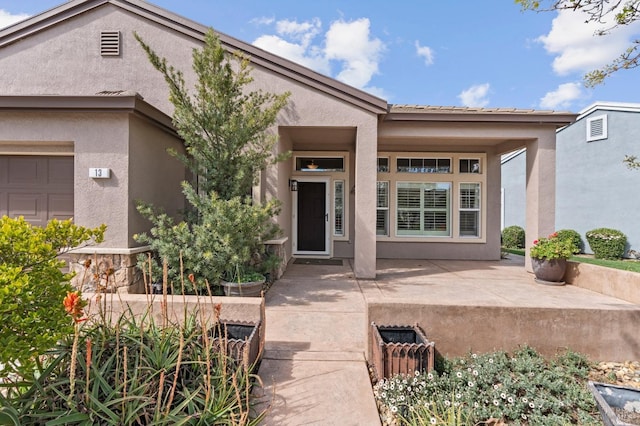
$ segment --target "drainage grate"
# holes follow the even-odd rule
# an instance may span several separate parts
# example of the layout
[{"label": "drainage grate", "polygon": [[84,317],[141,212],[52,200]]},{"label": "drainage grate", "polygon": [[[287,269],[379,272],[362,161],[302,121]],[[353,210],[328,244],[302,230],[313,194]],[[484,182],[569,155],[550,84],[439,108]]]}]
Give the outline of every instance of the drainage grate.
[{"label": "drainage grate", "polygon": [[342,259],[324,259],[302,258],[296,258],[293,263],[295,264],[316,265],[325,265],[342,266],[343,264]]}]

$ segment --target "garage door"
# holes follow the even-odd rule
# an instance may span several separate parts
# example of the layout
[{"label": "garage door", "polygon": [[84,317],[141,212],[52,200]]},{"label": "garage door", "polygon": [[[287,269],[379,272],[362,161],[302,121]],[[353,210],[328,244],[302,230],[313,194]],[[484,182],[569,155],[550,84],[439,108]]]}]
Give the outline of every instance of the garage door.
[{"label": "garage door", "polygon": [[0,215],[7,215],[11,217],[24,216],[26,220],[35,225],[44,226],[50,218],[67,219],[73,217],[73,194],[74,190],[73,179],[74,172],[73,157],[39,156],[0,156]]}]

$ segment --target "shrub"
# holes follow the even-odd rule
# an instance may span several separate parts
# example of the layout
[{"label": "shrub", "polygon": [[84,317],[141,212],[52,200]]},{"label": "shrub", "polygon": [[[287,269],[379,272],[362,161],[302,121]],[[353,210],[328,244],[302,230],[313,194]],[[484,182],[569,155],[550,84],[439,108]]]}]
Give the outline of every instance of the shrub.
[{"label": "shrub", "polygon": [[555,232],[547,237],[542,237],[534,241],[530,251],[530,256],[533,258],[550,260],[557,259],[567,259],[580,250],[576,247],[571,239],[564,239],[560,238],[559,234]]},{"label": "shrub", "polygon": [[71,329],[62,304],[64,297],[71,288],[69,281],[73,275],[60,271],[66,264],[57,257],[61,254],[88,241],[101,242],[106,228],[104,225],[94,229],[83,228],[73,224],[71,220],[62,221],[52,220],[44,227],[33,226],[21,217],[15,219],[4,216],[0,219],[0,314],[2,318],[0,322],[0,364],[5,365],[0,371],[0,378],[18,372],[26,373],[32,370],[38,356],[53,347],[60,338]]},{"label": "shrub", "polygon": [[586,237],[590,247],[597,259],[609,259],[613,260],[617,259],[621,259],[625,251],[627,239],[624,233],[617,230],[608,228],[599,228],[587,232]]},{"label": "shrub", "polygon": [[525,247],[525,231],[522,227],[513,225],[505,228],[502,232],[502,246],[509,248],[516,248],[520,249]]},{"label": "shrub", "polygon": [[398,425],[435,424],[460,425],[464,424],[475,425],[494,419],[496,424],[526,424],[531,425],[570,424],[593,425],[601,424],[593,399],[586,386],[590,363],[584,356],[569,351],[547,360],[530,347],[524,347],[511,354],[502,351],[484,354],[470,354],[464,357],[445,360],[442,370],[416,374],[412,376],[398,376],[378,382],[374,387],[374,394],[383,412],[391,413]]},{"label": "shrub", "polygon": [[20,382],[20,386],[0,383],[0,424],[3,416],[14,420],[11,424],[151,425],[187,424],[236,425],[257,425],[264,415],[252,409],[250,398],[251,383],[255,376],[250,373],[252,367],[245,362],[238,362],[226,356],[226,339],[211,339],[214,323],[204,321],[196,309],[192,314],[185,312],[184,325],[172,324],[165,317],[158,325],[149,311],[141,317],[134,317],[131,311],[113,319],[102,316],[95,321],[76,325],[76,331],[68,336],[53,350],[39,372],[37,381]]},{"label": "shrub", "polygon": [[574,246],[578,249],[577,253],[581,253],[584,252],[584,243],[580,235],[577,231],[570,229],[563,229],[556,232],[559,238],[564,240],[567,239],[571,240]]}]

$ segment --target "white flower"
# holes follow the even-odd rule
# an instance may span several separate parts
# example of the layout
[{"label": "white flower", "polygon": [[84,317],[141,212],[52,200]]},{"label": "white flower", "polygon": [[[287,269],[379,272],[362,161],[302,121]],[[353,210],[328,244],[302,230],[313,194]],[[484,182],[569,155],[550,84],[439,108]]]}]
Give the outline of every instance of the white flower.
[{"label": "white flower", "polygon": [[475,376],[478,376],[479,374],[480,373],[476,370],[473,370],[472,374]]},{"label": "white flower", "polygon": [[462,377],[462,373],[461,372],[457,372],[456,375],[459,379],[460,378]]},{"label": "white flower", "polygon": [[507,397],[509,398],[507,399],[509,403],[513,403],[514,402],[514,398],[510,396],[511,397]]},{"label": "white flower", "polygon": [[391,410],[392,413],[396,413],[398,410],[399,409],[395,406],[391,406],[390,410]]},{"label": "white flower", "polygon": [[527,403],[528,401],[529,400],[525,397],[523,397],[522,400],[523,403]]},{"label": "white flower", "polygon": [[524,414],[522,414],[521,418],[522,416],[522,419],[526,420],[527,418],[528,417]]},{"label": "white flower", "polygon": [[437,424],[437,421],[435,417],[431,417],[430,422],[433,425]]},{"label": "white flower", "polygon": [[496,406],[500,405],[499,404],[499,401],[497,400],[493,400],[493,404]]},{"label": "white flower", "polygon": [[462,394],[461,393],[457,393],[456,395],[456,399],[460,399],[462,398]]},{"label": "white flower", "polygon": [[488,362],[491,364],[493,364],[493,362],[494,362],[492,358],[489,358]]},{"label": "white flower", "polygon": [[468,383],[468,387],[474,387],[474,382],[469,381]]},{"label": "white flower", "polygon": [[405,396],[404,395],[400,395],[398,399],[399,401],[403,401],[405,400]]},{"label": "white flower", "polygon": [[473,359],[476,359],[477,358],[477,354],[474,353],[471,355]]},{"label": "white flower", "polygon": [[444,401],[445,406],[449,407],[451,404],[451,402],[447,400]]},{"label": "white flower", "polygon": [[535,405],[532,401],[530,404],[529,402],[529,407],[533,409],[534,407],[535,409]]},{"label": "white flower", "polygon": [[502,399],[506,399],[506,394],[505,393],[501,393],[501,395],[500,395]]},{"label": "white flower", "polygon": [[432,373],[428,373],[427,377],[429,380],[433,379],[433,375]]},{"label": "white flower", "polygon": [[499,389],[500,386],[498,384],[494,384],[493,386],[495,390]]},{"label": "white flower", "polygon": [[477,401],[473,403],[474,407],[474,408],[478,408],[479,407],[479,403]]},{"label": "white flower", "polygon": [[455,402],[454,405],[454,407],[456,407],[460,406],[460,403],[459,402]]}]

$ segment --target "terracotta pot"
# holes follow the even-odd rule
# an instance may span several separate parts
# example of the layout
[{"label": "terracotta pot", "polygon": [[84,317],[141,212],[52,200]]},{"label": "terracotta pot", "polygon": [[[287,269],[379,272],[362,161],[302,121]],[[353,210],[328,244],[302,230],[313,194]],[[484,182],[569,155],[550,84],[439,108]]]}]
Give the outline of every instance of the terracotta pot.
[{"label": "terracotta pot", "polygon": [[222,281],[222,286],[224,290],[226,296],[253,297],[257,297],[261,296],[261,292],[266,279],[263,279],[259,281],[238,283]]},{"label": "terracotta pot", "polygon": [[533,271],[536,277],[536,281],[546,283],[557,283],[554,285],[561,285],[565,283],[562,280],[566,271],[567,261],[566,259],[554,259],[550,260],[546,259],[532,258],[532,263]]}]

